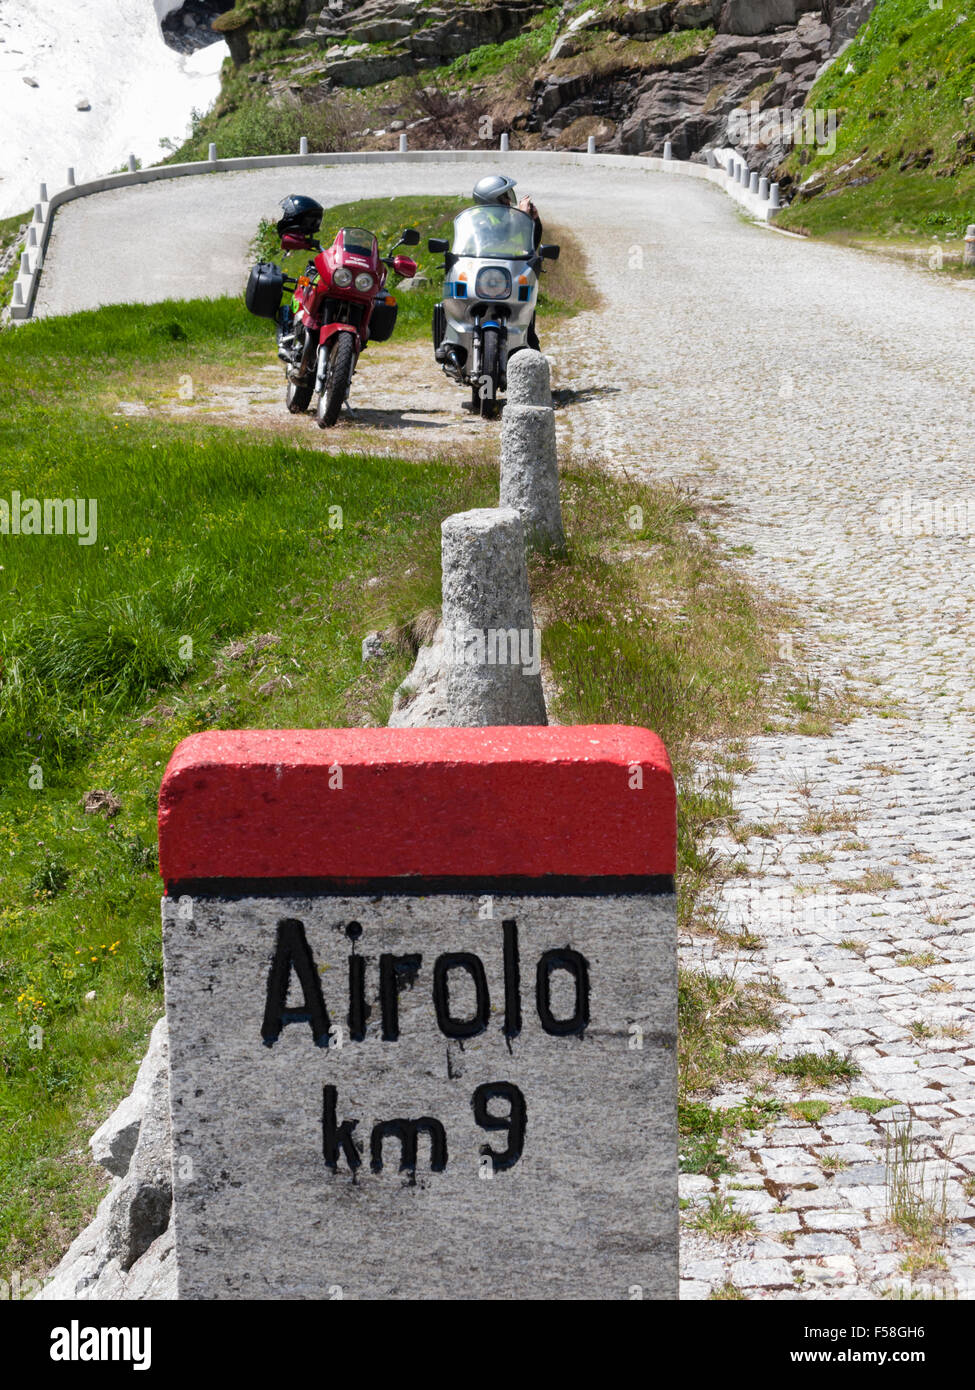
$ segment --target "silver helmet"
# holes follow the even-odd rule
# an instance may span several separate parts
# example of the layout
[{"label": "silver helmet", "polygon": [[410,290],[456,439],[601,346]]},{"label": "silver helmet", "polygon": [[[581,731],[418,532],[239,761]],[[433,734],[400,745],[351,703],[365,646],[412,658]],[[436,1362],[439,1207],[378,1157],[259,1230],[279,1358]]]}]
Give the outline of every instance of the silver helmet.
[{"label": "silver helmet", "polygon": [[506,176],[497,174],[487,176],[476,183],[473,190],[473,197],[476,203],[483,204],[499,204],[511,206],[515,201],[514,189],[516,181]]}]

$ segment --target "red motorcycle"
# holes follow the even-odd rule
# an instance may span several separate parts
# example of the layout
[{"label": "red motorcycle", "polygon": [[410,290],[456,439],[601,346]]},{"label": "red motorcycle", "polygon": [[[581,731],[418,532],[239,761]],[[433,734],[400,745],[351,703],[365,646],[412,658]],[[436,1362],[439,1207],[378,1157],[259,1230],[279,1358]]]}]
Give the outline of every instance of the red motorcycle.
[{"label": "red motorcycle", "polygon": [[[254,266],[245,296],[250,311],[274,319],[278,326],[278,355],[285,364],[288,382],[286,400],[290,413],[304,413],[317,391],[317,423],[323,428],[335,425],[348,394],[359,355],[369,341],[385,341],[392,335],[397,315],[396,299],[385,290],[389,268],[402,278],[415,275],[418,265],[411,257],[393,254],[400,245],[416,246],[420,238],[417,229],[406,229],[385,258],[380,255],[376,235],[361,228],[342,228],[326,250],[312,236],[288,231],[280,237],[283,251],[315,250],[319,253],[298,278],[287,277],[273,262]],[[280,304],[283,289],[293,290],[291,306]]]}]

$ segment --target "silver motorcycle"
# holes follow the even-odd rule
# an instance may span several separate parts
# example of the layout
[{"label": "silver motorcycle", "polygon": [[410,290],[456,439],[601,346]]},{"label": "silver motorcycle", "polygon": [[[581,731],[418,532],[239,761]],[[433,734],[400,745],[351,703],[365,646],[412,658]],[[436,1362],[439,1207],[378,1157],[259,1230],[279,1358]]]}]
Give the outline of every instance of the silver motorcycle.
[{"label": "silver motorcycle", "polygon": [[454,220],[452,242],[440,238],[428,240],[429,252],[444,255],[443,299],[434,309],[433,330],[435,357],[449,378],[471,388],[471,411],[487,419],[497,414],[499,394],[505,390],[507,362],[512,354],[528,345],[534,320],[543,260],[559,258],[558,245],[534,246],[535,219],[521,210],[501,204],[471,206]]}]

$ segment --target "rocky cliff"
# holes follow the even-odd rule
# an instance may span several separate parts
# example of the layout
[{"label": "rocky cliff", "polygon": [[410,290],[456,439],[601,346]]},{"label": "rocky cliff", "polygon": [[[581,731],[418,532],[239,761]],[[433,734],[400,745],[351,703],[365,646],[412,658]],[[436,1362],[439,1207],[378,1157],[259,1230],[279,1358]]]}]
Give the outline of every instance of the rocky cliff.
[{"label": "rocky cliff", "polygon": [[[583,147],[590,134],[606,152],[658,154],[669,139],[676,157],[693,157],[710,144],[732,144],[747,155],[750,166],[769,173],[778,168],[796,140],[799,112],[818,73],[844,46],[868,16],[875,0],[837,7],[834,0],[668,0],[661,4],[607,3],[554,7],[540,0],[462,2],[458,0],[333,0],[324,9],[308,0],[248,0],[218,20],[238,65],[251,64],[267,51],[268,33],[274,34],[279,63],[269,76],[272,98],[319,101],[352,89],[377,93],[395,109],[399,79],[434,84],[424,90],[459,88],[461,99],[491,109],[490,140],[499,128],[517,132],[525,144]],[[478,63],[458,64],[465,54],[479,59],[495,47],[505,62],[495,63],[489,82],[478,81]],[[444,142],[428,119],[415,121],[414,145]],[[413,128],[407,101],[397,126]],[[812,125],[799,138],[817,138]],[[821,137],[830,135],[824,118]]]}]

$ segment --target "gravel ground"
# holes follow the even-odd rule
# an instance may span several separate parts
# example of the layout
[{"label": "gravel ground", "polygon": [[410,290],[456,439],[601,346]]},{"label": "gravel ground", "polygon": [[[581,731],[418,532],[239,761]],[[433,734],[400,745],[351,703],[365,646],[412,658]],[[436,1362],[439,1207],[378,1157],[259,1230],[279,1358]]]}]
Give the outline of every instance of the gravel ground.
[{"label": "gravel ground", "polygon": [[[785,996],[783,1032],[753,1042],[780,1054],[836,1051],[862,1069],[856,1081],[819,1093],[832,1107],[816,1124],[786,1116],[750,1136],[723,1188],[756,1229],[728,1243],[686,1229],[681,1295],[701,1299],[730,1280],[749,1298],[867,1298],[899,1288],[969,1299],[975,1292],[975,984],[972,813],[975,797],[970,649],[975,498],[970,430],[973,387],[960,377],[975,349],[967,289],[917,268],[781,236],[746,224],[718,189],[678,178],[538,166],[519,166],[519,181],[553,220],[578,228],[603,305],[542,335],[568,406],[558,414],[562,445],[601,452],[613,468],[690,485],[717,509],[719,535],[758,586],[785,595],[796,611],[794,630],[779,634],[780,651],[797,669],[852,703],[853,718],[822,739],[773,734],[750,740],[751,769],[735,778],[741,820],[765,824],[771,833],[716,848],[744,860],[750,875],[731,879],[725,895],[729,919],[748,925],[766,944],[740,960],[691,939],[681,944],[684,963],[777,978]],[[272,170],[119,191],[69,206],[56,219],[38,311],[64,312],[104,301],[237,290],[254,225],[293,184],[335,203],[381,187],[384,193],[463,191],[471,179],[461,166],[316,169],[306,180]],[[918,1180],[949,1211],[950,1231],[936,1263],[904,1270],[911,1247],[887,1221],[885,1144],[911,1114]],[[681,1187],[693,1206],[713,1194],[712,1180],[688,1175]],[[855,1095],[886,1098],[891,1106],[872,1116],[845,1103]],[[842,827],[815,826],[816,814],[847,812]],[[777,1094],[785,1103],[801,1097],[780,1082]],[[711,1102],[734,1105],[741,1092]]]}]

